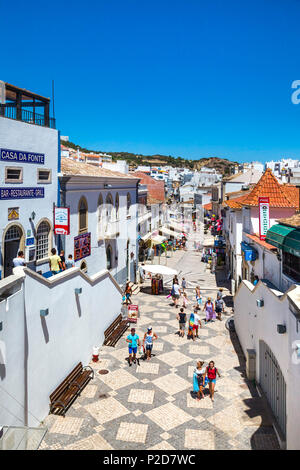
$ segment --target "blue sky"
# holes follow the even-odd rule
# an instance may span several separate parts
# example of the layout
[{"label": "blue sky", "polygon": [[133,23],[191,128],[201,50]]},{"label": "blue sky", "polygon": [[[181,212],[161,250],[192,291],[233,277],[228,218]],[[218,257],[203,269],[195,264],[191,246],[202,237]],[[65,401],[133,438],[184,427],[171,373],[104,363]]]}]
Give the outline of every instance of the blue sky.
[{"label": "blue sky", "polygon": [[292,82],[300,78],[300,37],[299,32],[300,0],[115,0],[48,2],[24,1],[15,0],[13,20],[9,4],[2,4],[2,14],[7,20],[1,23],[2,42],[0,79],[51,98],[51,82],[55,79],[55,111],[58,128],[73,141],[83,146],[106,151],[127,151],[146,154],[158,153],[194,159],[213,155],[241,161],[277,159],[283,157],[300,158],[300,106],[291,103]]}]

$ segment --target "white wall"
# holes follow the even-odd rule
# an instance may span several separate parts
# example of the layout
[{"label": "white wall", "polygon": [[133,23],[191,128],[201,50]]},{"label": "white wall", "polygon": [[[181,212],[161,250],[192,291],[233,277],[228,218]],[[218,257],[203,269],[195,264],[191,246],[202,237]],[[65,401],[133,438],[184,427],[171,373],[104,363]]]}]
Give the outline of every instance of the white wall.
[{"label": "white wall", "polygon": [[[49,396],[80,360],[86,366],[92,358],[93,346],[99,346],[103,343],[104,331],[119,314],[121,306],[121,290],[107,271],[100,272],[91,279],[80,272],[79,268],[72,268],[47,280],[27,269],[22,290],[0,303],[0,319],[3,323],[3,329],[0,333],[0,341],[4,341],[6,349],[6,358],[5,370],[0,368],[1,404],[5,404],[10,413],[0,408],[0,424],[5,425],[21,425],[20,421],[30,426],[38,426],[37,419],[41,420],[49,413]],[[49,315],[43,318],[40,315],[40,310],[49,308]],[[82,294],[76,296],[74,289],[82,286]],[[3,388],[15,398],[8,400]],[[24,415],[24,411],[28,406],[28,422]],[[18,405],[16,399],[20,402],[22,406]]]},{"label": "white wall", "polygon": [[[35,187],[44,188],[45,197],[33,199],[19,199],[1,200],[0,223],[0,242],[3,243],[3,238],[4,232],[8,224],[8,208],[20,207],[19,218],[16,222],[22,225],[26,238],[27,230],[32,231],[30,236],[34,236],[34,231],[42,218],[48,218],[52,224],[53,218],[53,203],[57,203],[57,183],[58,149],[60,144],[58,140],[58,132],[57,130],[0,117],[0,148],[28,152],[41,153],[45,154],[45,164],[24,163],[12,161],[0,161],[0,187],[13,187],[18,189],[24,187]],[[23,167],[23,183],[5,183],[5,166],[14,167]],[[37,168],[46,169],[51,169],[52,173],[52,184],[43,184],[37,183]],[[33,210],[35,213],[35,219],[31,222],[28,220]]]},{"label": "white wall", "polygon": [[[278,291],[270,289],[260,281],[255,288],[249,281],[242,281],[234,299],[234,307],[235,313],[234,318],[236,331],[244,353],[246,355],[246,349],[255,349],[256,353],[256,380],[260,383],[259,356],[259,341],[262,340],[270,347],[278,362],[286,382],[287,392],[287,449],[300,449],[300,430],[299,426],[300,418],[299,396],[298,391],[300,388],[300,364],[294,364],[292,358],[293,351],[292,346],[294,340],[300,341],[300,327],[298,330],[296,318],[292,313],[289,307],[289,302],[291,295],[299,299],[300,297],[300,288],[296,286],[296,290],[290,291],[284,295]],[[286,334],[277,334],[277,324],[285,324],[287,329]],[[264,306],[260,308],[255,304],[257,299],[264,299]]]}]

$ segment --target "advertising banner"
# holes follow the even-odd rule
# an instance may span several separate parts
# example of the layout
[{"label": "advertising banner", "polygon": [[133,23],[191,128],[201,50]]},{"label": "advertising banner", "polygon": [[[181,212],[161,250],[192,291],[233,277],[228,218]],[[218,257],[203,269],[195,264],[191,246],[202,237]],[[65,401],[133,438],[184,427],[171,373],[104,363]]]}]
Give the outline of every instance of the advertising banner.
[{"label": "advertising banner", "polygon": [[69,208],[63,207],[55,207],[54,210],[54,231],[55,235],[69,235],[70,231],[70,212]]},{"label": "advertising banner", "polygon": [[258,198],[259,206],[259,234],[260,240],[265,240],[267,231],[269,230],[270,226],[269,205],[269,197],[260,197]]}]

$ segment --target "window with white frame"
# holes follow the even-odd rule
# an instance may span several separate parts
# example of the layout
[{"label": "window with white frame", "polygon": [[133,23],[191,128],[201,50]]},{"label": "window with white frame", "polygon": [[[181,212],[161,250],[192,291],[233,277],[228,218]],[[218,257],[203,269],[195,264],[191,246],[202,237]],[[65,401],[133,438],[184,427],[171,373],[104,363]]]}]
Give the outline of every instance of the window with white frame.
[{"label": "window with white frame", "polygon": [[45,221],[40,223],[37,230],[36,243],[36,260],[38,260],[46,258],[49,256],[49,242],[50,226],[48,222]]},{"label": "window with white frame", "polygon": [[8,183],[22,183],[23,181],[23,168],[19,167],[5,167],[5,182]]},{"label": "window with white frame", "polygon": [[44,169],[37,169],[37,182],[40,183],[51,183],[52,180],[51,175],[51,171],[50,169],[46,169],[42,168]]}]

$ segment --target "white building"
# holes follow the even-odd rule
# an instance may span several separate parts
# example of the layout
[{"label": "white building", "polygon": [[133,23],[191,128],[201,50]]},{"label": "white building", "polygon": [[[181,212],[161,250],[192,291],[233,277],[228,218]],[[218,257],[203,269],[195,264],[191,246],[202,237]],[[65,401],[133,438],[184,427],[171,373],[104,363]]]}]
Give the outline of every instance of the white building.
[{"label": "white building", "polygon": [[[59,163],[60,149],[59,132],[53,128],[55,122],[49,116],[49,99],[40,96],[22,89],[6,84],[7,105],[1,105],[0,116],[0,188],[1,211],[0,215],[1,239],[1,278],[12,273],[12,261],[19,250],[23,251],[30,268],[35,270],[44,269],[48,264],[48,258],[51,249],[55,244],[53,233],[53,205],[58,203],[58,191],[57,174]],[[39,115],[26,109],[26,113],[15,114],[15,119],[8,119],[5,115],[13,109],[9,104],[14,105],[15,95],[20,95],[21,106],[29,106],[28,100],[36,100],[40,107],[44,107],[44,115]]]},{"label": "white building", "polygon": [[[70,207],[70,235],[63,236],[62,245],[66,255],[74,254],[75,265],[81,268],[91,276],[103,269],[108,269],[119,284],[124,284],[127,279],[134,281],[137,267],[137,186],[139,179],[132,176],[123,174],[62,158],[60,178],[61,198],[61,205]],[[85,244],[87,245],[85,250],[79,248]]]}]

